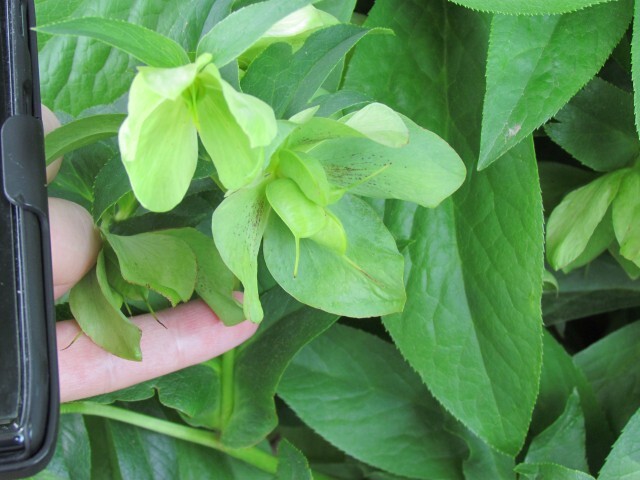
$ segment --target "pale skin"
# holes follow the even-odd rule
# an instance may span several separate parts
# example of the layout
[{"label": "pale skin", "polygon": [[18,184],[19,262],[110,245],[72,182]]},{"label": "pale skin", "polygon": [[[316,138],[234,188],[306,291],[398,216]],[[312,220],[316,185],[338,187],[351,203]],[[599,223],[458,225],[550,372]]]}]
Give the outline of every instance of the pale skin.
[{"label": "pale skin", "polygon": [[[197,300],[157,313],[158,318],[165,328],[150,315],[141,315],[132,319],[143,330],[141,345],[143,358],[142,362],[127,361],[114,356],[103,350],[83,334],[73,343],[80,330],[74,319],[56,323],[61,396],[63,403],[117,390],[202,362],[219,355],[237,346],[252,336],[258,326],[247,321],[232,327],[225,327],[215,314],[201,301]],[[100,238],[89,213],[77,204],[52,197],[49,201],[53,268],[54,296],[60,298],[94,266],[100,247]],[[46,133],[60,125],[54,115],[47,109],[43,107],[43,119]],[[61,158],[47,167],[47,178],[50,183],[60,168]]]}]

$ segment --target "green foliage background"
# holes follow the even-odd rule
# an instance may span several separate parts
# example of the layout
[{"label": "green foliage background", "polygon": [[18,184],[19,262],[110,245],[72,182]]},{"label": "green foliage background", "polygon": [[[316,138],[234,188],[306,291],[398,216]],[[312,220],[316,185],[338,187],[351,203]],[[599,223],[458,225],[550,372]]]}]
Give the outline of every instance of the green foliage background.
[{"label": "green foliage background", "polygon": [[[377,0],[364,26],[392,28],[394,35],[367,35],[322,84],[330,93],[340,87],[349,107],[368,100],[383,102],[445,139],[465,162],[468,177],[457,193],[432,210],[399,200],[370,201],[396,239],[404,258],[407,301],[403,313],[362,320],[342,318],[303,306],[284,293],[262,267],[260,280],[265,319],[256,336],[234,353],[231,373],[222,358],[90,401],[64,405],[58,450],[51,465],[38,478],[64,479],[105,478],[325,479],[590,478],[640,478],[640,382],[637,263],[621,256],[618,234],[605,232],[609,203],[597,219],[592,209],[572,210],[560,225],[591,223],[594,228],[570,232],[559,242],[582,260],[550,276],[544,271],[545,221],[567,194],[609,172],[637,169],[640,145],[634,122],[638,37],[633,35],[634,7],[629,0],[603,1],[564,0],[552,3],[490,0]],[[125,95],[135,74],[136,60],[93,39],[40,36],[40,57],[43,99],[65,122],[98,113],[125,113]],[[40,24],[81,16],[103,16],[141,24],[173,39],[193,53],[200,37],[241,3],[228,0],[149,0],[129,1],[41,0],[35,3]],[[105,210],[131,192],[112,141],[103,140],[70,153],[50,193],[80,202],[99,219]],[[270,103],[281,116],[295,112],[296,93],[314,83],[311,66],[288,63],[274,48],[257,58],[239,86]],[[222,196],[213,194],[208,172],[197,171],[187,198],[167,215],[140,212],[113,226],[114,234],[125,235],[176,227],[207,225]],[[348,23],[355,1],[325,0],[315,4]],[[640,203],[640,190],[626,195],[624,204]],[[640,214],[630,215],[637,231]],[[631,232],[626,242],[640,242]]]}]

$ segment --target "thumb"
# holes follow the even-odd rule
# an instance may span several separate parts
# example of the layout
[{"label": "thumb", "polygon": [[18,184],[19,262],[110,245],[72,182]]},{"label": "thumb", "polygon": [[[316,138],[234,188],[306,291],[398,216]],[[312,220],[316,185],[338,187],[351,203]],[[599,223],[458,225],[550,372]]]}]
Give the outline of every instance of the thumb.
[{"label": "thumb", "polygon": [[49,198],[49,210],[51,229],[51,241],[54,289],[54,295],[56,299],[63,295],[89,271],[95,263],[101,244],[98,232],[89,213],[82,207],[72,202],[56,198]]}]

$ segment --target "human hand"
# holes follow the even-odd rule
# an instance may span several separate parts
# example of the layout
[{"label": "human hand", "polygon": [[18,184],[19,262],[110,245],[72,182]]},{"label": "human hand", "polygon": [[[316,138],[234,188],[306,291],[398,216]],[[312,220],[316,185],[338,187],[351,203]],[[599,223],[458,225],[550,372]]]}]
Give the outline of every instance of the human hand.
[{"label": "human hand", "polygon": [[[143,358],[142,362],[134,362],[122,359],[103,350],[84,335],[79,338],[67,349],[81,330],[74,319],[56,323],[61,401],[66,402],[117,390],[205,361],[235,347],[250,337],[258,326],[247,321],[232,327],[226,327],[203,301],[192,301],[183,305],[155,313],[165,328],[150,315],[141,315],[131,319],[142,331],[141,347]],[[100,247],[99,235],[88,212],[78,205],[62,199],[51,198],[49,202],[54,290],[56,299],[63,295],[89,271],[95,263]],[[46,133],[60,125],[52,112],[43,107],[43,119]],[[47,181],[51,181],[60,167],[60,161],[56,161],[47,168]]]}]

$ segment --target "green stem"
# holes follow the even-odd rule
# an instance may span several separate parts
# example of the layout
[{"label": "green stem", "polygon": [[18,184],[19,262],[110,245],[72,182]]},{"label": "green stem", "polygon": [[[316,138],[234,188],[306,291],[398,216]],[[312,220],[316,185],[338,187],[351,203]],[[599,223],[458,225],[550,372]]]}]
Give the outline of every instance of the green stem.
[{"label": "green stem", "polygon": [[219,424],[223,429],[233,412],[234,404],[234,373],[236,349],[231,349],[223,354],[221,357],[221,389],[220,412],[220,420]]},{"label": "green stem", "polygon": [[[91,402],[74,402],[61,404],[61,414],[74,413],[97,416],[126,423],[182,440],[197,444],[223,452],[228,455],[243,461],[265,472],[275,474],[277,470],[278,461],[276,457],[254,447],[242,449],[231,449],[220,442],[213,432],[198,429],[159,419],[128,410],[108,405],[99,404]],[[321,479],[323,477],[315,477]]]}]

